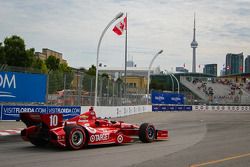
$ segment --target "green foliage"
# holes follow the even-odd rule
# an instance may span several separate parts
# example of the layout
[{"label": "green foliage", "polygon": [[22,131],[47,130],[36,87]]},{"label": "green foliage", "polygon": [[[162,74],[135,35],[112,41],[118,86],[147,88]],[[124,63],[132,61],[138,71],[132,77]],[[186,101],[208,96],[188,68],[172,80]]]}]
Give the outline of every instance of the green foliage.
[{"label": "green foliage", "polygon": [[59,59],[53,56],[49,56],[46,60],[45,62],[48,69],[49,69],[49,73],[51,71],[55,71],[59,69],[60,61]]},{"label": "green foliage", "polygon": [[48,73],[48,70],[46,65],[44,61],[40,59],[35,59],[33,62],[33,68],[41,70],[42,73]]},{"label": "green foliage", "polygon": [[122,95],[123,85],[123,80],[120,78],[119,77],[116,81],[118,89],[117,87],[118,98],[119,97],[123,96]]},{"label": "green foliage", "polygon": [[21,37],[14,35],[13,36],[5,38],[4,43],[4,45],[5,63],[11,66],[30,67],[31,67],[34,57],[34,49],[28,49],[26,52],[25,48],[25,44],[24,41]]},{"label": "green foliage", "polygon": [[102,78],[109,79],[109,75],[107,73],[103,73],[101,76]]},{"label": "green foliage", "polygon": [[35,60],[35,49],[33,48],[29,48],[31,49],[27,49],[26,52],[26,67],[31,67],[33,63]]},{"label": "green foliage", "polygon": [[0,43],[0,64],[6,64],[5,56],[4,47],[3,48],[2,43]]},{"label": "green foliage", "polygon": [[86,73],[89,75],[96,75],[96,66],[92,65],[88,70]]},{"label": "green foliage", "polygon": [[49,73],[49,93],[56,93],[56,91],[59,91],[64,89],[70,89],[72,80],[74,79],[74,73],[70,67],[67,64],[63,63],[61,64],[59,64],[59,66],[57,70],[51,70]]},{"label": "green foliage", "polygon": [[63,90],[64,86],[64,74],[58,70],[54,71],[52,71],[48,74],[49,80],[49,86],[48,90],[49,94],[56,93],[56,91]]},{"label": "green foliage", "polygon": [[[172,84],[170,76],[167,76],[163,78],[159,77],[152,77],[151,75],[151,81],[149,87],[150,85],[150,91],[151,89],[154,90],[164,91],[168,90],[171,91],[172,89]],[[177,84],[178,83],[174,84],[177,85]]]},{"label": "green foliage", "polygon": [[71,70],[66,63],[63,63],[59,64],[59,70],[63,72],[67,72],[71,71]]},{"label": "green foliage", "polygon": [[90,90],[94,91],[95,85],[95,77],[93,75],[89,75],[88,74],[84,75],[82,83],[82,88],[86,91],[90,91],[88,90],[92,91]]},{"label": "green foliage", "polygon": [[[74,77],[74,74],[72,70],[68,65],[64,63],[60,64],[60,60],[53,56],[49,56],[45,61],[39,59],[35,57],[35,50],[36,49],[32,48],[26,50],[25,48],[25,44],[24,40],[20,37],[16,35],[13,35],[13,36],[5,38],[4,43],[0,43],[0,64],[6,64],[10,66],[27,67],[31,67],[39,70],[43,73],[48,73],[49,77],[49,93],[54,93],[65,88],[65,89],[69,89],[71,85],[71,83]],[[95,67],[93,66],[90,71],[90,73],[95,75]]]}]

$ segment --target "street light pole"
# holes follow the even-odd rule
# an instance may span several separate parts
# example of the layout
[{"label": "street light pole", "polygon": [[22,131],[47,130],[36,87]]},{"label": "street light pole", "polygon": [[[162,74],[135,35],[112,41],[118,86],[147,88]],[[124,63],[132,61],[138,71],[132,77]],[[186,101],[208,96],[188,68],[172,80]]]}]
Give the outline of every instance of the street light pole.
[{"label": "street light pole", "polygon": [[174,83],[172,75],[167,71],[169,70],[165,70],[170,77],[171,78],[172,86],[172,92],[174,92]]},{"label": "street light pole", "polygon": [[96,70],[95,85],[95,93],[94,106],[97,106],[97,102],[98,90],[98,79],[99,63],[99,51],[101,42],[104,35],[107,30],[110,26],[112,24],[118,19],[122,17],[123,15],[123,13],[121,12],[117,14],[114,19],[111,20],[105,28],[102,33],[99,40],[97,50],[96,66]]},{"label": "street light pole", "polygon": [[179,82],[177,78],[175,77],[176,76],[171,73],[170,75],[172,75],[175,79],[177,81],[178,89],[178,95],[179,93]]},{"label": "street light pole", "polygon": [[147,90],[147,105],[149,102],[149,91],[150,77],[150,72],[152,65],[154,61],[158,56],[159,55],[164,51],[162,50],[160,50],[153,58],[150,63],[148,70],[148,75]]}]

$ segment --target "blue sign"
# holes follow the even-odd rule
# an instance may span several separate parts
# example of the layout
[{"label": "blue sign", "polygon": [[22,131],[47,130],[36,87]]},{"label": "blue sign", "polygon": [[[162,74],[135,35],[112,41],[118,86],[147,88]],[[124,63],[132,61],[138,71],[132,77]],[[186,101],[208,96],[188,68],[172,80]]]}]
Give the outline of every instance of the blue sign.
[{"label": "blue sign", "polygon": [[177,104],[181,105],[179,104],[184,104],[184,95],[182,94],[166,93],[164,93],[152,92],[152,104]]},{"label": "blue sign", "polygon": [[183,106],[185,107],[185,111],[192,111],[192,106]]},{"label": "blue sign", "polygon": [[153,112],[156,111],[162,111],[162,110],[161,106],[152,106],[152,110]]},{"label": "blue sign", "polygon": [[19,120],[19,114],[23,112],[35,112],[43,114],[50,113],[62,113],[63,115],[63,119],[68,119],[76,116],[80,114],[81,112],[81,107],[79,106],[62,106],[64,107],[58,106],[20,106],[4,105],[2,106],[1,107],[1,119],[4,120]]},{"label": "blue sign", "polygon": [[173,111],[192,111],[192,106],[187,106],[179,105],[173,106],[157,105],[152,105],[152,111],[154,112],[158,112]]},{"label": "blue sign", "polygon": [[0,72],[0,102],[45,102],[46,98],[46,94],[47,76],[42,74],[31,74],[12,72]]},{"label": "blue sign", "polygon": [[47,107],[45,106],[17,106],[6,105],[2,106],[2,120],[19,120],[20,118],[19,119],[19,114],[23,112],[34,112],[43,113],[47,113]]},{"label": "blue sign", "polygon": [[67,119],[72,118],[78,115],[80,115],[81,111],[81,107],[79,106],[75,107],[77,106],[66,106],[68,107],[61,106],[63,107],[59,106],[48,106],[48,110],[47,113],[62,113],[63,115],[63,119]]}]

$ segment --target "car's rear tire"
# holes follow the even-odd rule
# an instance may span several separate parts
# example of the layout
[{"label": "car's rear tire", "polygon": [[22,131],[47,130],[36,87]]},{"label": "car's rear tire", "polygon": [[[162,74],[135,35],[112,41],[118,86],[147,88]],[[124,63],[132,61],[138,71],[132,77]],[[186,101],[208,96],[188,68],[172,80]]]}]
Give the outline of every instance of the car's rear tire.
[{"label": "car's rear tire", "polygon": [[154,141],[156,135],[156,131],[154,126],[151,124],[147,123],[143,123],[143,125],[142,123],[139,129],[139,137],[140,141],[141,141],[145,143],[149,143]]},{"label": "car's rear tire", "polygon": [[87,132],[83,127],[79,126],[66,126],[64,129],[66,133],[66,146],[70,149],[74,150],[78,150],[82,148],[87,146],[88,142],[88,134]]}]

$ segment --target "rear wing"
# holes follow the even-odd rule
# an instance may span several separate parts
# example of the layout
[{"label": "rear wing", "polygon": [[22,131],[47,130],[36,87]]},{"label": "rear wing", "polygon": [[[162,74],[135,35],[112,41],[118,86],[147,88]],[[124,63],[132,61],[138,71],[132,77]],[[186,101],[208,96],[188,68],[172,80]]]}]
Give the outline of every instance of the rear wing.
[{"label": "rear wing", "polygon": [[41,124],[44,124],[50,129],[57,127],[59,127],[63,125],[63,115],[58,113],[59,114],[46,114],[34,113],[28,112],[30,113],[20,113],[20,119],[25,123],[27,127],[33,126],[33,125],[37,126]]}]

